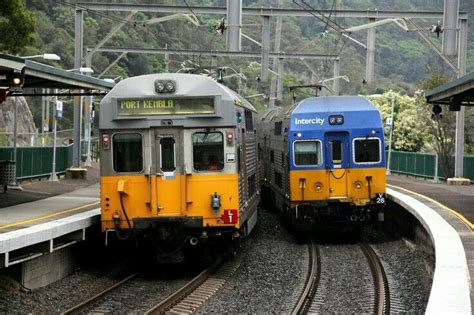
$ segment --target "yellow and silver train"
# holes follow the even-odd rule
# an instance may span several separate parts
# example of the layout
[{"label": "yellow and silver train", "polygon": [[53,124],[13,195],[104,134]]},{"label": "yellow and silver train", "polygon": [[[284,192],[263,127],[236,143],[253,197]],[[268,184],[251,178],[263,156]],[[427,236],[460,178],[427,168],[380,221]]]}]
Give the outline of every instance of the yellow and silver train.
[{"label": "yellow and silver train", "polygon": [[210,78],[198,75],[173,73],[145,75],[126,79],[117,84],[102,101],[100,109],[101,203],[101,225],[108,244],[112,238],[137,240],[152,245],[160,262],[178,262],[183,259],[186,248],[212,243],[223,244],[250,234],[257,221],[257,206],[260,199],[257,174],[256,137],[255,123],[256,115],[254,107],[239,95]]},{"label": "yellow and silver train", "polygon": [[355,96],[335,96],[331,97],[314,97],[305,99],[291,107],[275,107],[259,114],[259,148],[262,190],[262,199],[273,201],[295,229],[301,231],[327,228],[350,229],[364,222],[383,219],[385,201],[386,175],[384,147],[384,136],[380,113],[366,98]]}]

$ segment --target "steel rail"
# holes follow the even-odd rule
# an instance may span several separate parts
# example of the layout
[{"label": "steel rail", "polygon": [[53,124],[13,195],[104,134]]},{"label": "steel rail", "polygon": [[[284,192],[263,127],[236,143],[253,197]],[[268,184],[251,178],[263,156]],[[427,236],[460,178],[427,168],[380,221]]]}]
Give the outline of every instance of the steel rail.
[{"label": "steel rail", "polygon": [[296,305],[291,313],[292,315],[303,314],[307,314],[317,290],[320,278],[321,272],[321,264],[319,250],[317,244],[311,239],[311,245],[307,246],[310,252],[309,270],[308,275],[306,282],[306,285]]},{"label": "steel rail", "polygon": [[144,313],[145,315],[158,314],[163,314],[184,299],[194,291],[208,279],[219,267],[222,263],[222,259],[218,259],[213,265],[206,269],[182,287],[154,306],[150,309]]},{"label": "steel rail", "polygon": [[60,314],[63,315],[70,314],[80,312],[90,306],[106,294],[114,290],[135,277],[138,273],[135,273],[116,283],[110,287],[93,296],[90,298],[63,312]]},{"label": "steel rail", "polygon": [[366,256],[369,263],[374,278],[375,290],[375,295],[374,312],[379,315],[384,314],[390,314],[390,300],[388,284],[387,278],[383,267],[379,258],[375,252],[369,244],[365,243],[358,244]]}]

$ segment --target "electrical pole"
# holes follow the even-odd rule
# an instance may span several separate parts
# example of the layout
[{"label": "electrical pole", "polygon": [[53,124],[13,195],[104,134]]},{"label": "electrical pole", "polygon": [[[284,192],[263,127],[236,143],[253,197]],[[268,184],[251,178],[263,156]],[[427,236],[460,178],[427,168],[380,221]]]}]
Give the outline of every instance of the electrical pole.
[{"label": "electrical pole", "polygon": [[[275,106],[275,98],[281,100],[280,82],[283,74],[280,70],[280,66],[281,60],[278,58],[274,58],[273,61],[272,69],[278,73],[278,76],[272,76],[271,83],[269,99],[269,107],[272,108]],[[274,52],[279,53],[280,51],[281,40],[282,22],[282,15],[278,15],[276,20],[275,35]],[[282,8],[283,0],[278,0],[278,8]]]}]

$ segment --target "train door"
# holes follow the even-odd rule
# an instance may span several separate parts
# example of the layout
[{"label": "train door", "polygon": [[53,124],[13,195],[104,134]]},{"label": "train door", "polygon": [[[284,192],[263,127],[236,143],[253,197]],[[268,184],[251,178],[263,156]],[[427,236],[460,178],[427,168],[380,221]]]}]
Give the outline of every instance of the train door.
[{"label": "train door", "polygon": [[156,179],[155,192],[156,207],[158,215],[167,216],[180,216],[183,208],[182,185],[182,176],[183,172],[182,163],[182,152],[183,148],[181,147],[182,139],[182,131],[178,129],[160,129],[155,131],[155,147]]},{"label": "train door", "polygon": [[349,152],[348,133],[329,133],[325,135],[326,151],[326,169],[328,170],[329,196],[331,198],[343,198],[347,197],[347,169],[349,165]]}]

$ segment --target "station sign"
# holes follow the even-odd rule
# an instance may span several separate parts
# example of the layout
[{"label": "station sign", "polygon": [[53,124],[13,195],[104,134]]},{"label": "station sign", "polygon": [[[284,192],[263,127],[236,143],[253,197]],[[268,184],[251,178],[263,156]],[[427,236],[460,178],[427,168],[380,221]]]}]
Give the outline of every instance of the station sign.
[{"label": "station sign", "polygon": [[56,119],[60,119],[62,118],[63,106],[63,102],[58,100],[57,102],[56,100],[56,111],[55,115]]}]

